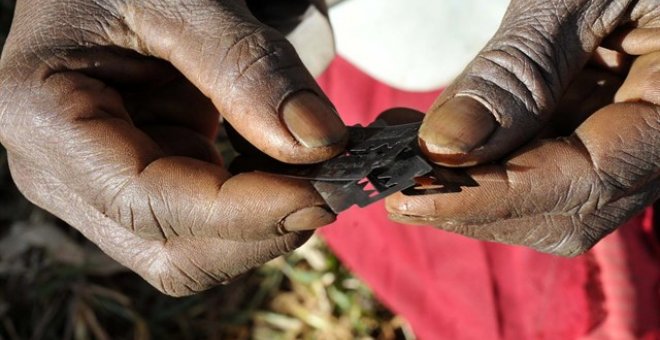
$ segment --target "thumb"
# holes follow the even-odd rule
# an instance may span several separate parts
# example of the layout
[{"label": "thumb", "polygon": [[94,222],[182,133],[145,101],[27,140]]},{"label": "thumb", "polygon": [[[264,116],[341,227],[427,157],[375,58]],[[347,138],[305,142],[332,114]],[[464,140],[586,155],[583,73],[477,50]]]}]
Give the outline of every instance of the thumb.
[{"label": "thumb", "polygon": [[128,41],[134,49],[169,61],[204,94],[210,98],[220,113],[248,141],[265,153],[282,161],[293,163],[312,163],[321,161],[340,153],[346,140],[346,128],[332,106],[301,61],[293,47],[280,32],[263,24],[253,17],[244,1],[211,2],[195,0],[186,2],[186,6],[166,6],[151,4],[159,1],[144,1],[144,11],[127,10],[124,16],[126,24],[135,34],[137,43]]},{"label": "thumb", "polygon": [[448,89],[438,98],[427,114],[419,134],[421,147],[435,162],[450,166],[468,166],[497,159],[510,152],[534,136],[549,119],[563,93],[573,78],[583,67],[602,39],[614,30],[622,19],[626,10],[621,2],[574,0],[567,1],[523,0],[512,0],[498,31],[487,45]]}]

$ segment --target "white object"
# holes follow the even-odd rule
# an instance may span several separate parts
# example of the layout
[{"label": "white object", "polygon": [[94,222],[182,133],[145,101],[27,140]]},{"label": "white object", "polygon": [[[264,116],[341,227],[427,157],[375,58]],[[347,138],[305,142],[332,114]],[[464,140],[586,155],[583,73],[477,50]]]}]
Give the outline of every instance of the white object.
[{"label": "white object", "polygon": [[405,90],[416,91],[424,91],[437,89],[450,83],[474,57],[496,31],[508,4],[508,0],[346,0],[330,8],[330,20],[334,28],[337,53],[371,76],[391,86]]},{"label": "white object", "polygon": [[323,72],[334,58],[335,52],[332,28],[327,18],[314,6],[310,6],[307,11],[303,16],[301,23],[291,32],[287,35],[287,39],[289,40],[296,50],[303,63],[313,76],[318,76]]}]

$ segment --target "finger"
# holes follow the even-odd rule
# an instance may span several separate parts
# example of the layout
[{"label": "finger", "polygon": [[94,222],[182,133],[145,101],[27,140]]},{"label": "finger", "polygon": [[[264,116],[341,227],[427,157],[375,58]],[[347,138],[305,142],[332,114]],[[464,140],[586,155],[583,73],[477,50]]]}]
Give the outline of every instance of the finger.
[{"label": "finger", "polygon": [[[32,135],[5,139],[16,157],[31,160],[33,166],[48,169],[54,185],[58,183],[71,189],[99,211],[142,237],[161,240],[183,235],[211,237],[234,240],[267,239],[290,232],[315,228],[333,221],[335,216],[324,209],[325,203],[309,183],[256,173],[233,177],[219,165],[187,157],[171,156],[143,131],[134,127],[121,106],[121,99],[116,92],[97,81],[75,73],[57,73],[47,79],[38,99],[24,104],[32,122],[20,121],[32,127]],[[51,211],[58,216],[68,215],[68,211]],[[166,146],[170,151],[191,152]],[[23,120],[22,115],[14,119]]]},{"label": "finger", "polygon": [[625,75],[628,71],[632,62],[632,57],[626,54],[616,51],[608,49],[602,47],[598,47],[595,52],[591,55],[590,63],[603,69],[611,72],[618,75]]},{"label": "finger", "polygon": [[648,54],[656,51],[660,51],[660,39],[657,38],[660,36],[660,15],[657,23],[651,24],[649,26],[654,25],[657,27],[649,27],[625,28],[618,30],[604,41],[604,45],[612,49],[623,52],[630,55],[639,55]]},{"label": "finger", "polygon": [[[265,169],[272,164],[272,159],[257,149],[240,136],[231,125],[226,122],[224,124],[225,130],[235,150],[239,152],[241,156],[234,159],[229,169],[233,173],[249,171],[256,169]],[[424,113],[408,108],[393,108],[383,112],[377,117],[376,121],[380,121],[384,122],[388,125],[398,125],[423,121]]]},{"label": "finger", "polygon": [[542,251],[566,255],[574,255],[586,251],[602,237],[659,197],[660,191],[658,187],[660,160],[660,108],[643,103],[607,105],[585,121],[571,138],[536,142],[501,165],[480,166],[468,171],[480,186],[465,188],[459,193],[407,197],[399,194],[387,198],[387,208],[393,219],[408,223],[431,224],[479,239],[529,246]]},{"label": "finger", "polygon": [[616,102],[644,101],[652,104],[660,105],[660,48],[659,51],[638,57],[633,64],[627,77],[624,83],[618,91],[615,97]]},{"label": "finger", "polygon": [[[204,10],[194,11],[181,11],[182,6],[151,7],[148,2],[138,9],[124,10],[125,23],[136,36],[140,44],[124,39],[123,45],[168,60],[210,99],[225,118],[251,143],[274,158],[291,163],[313,163],[327,159],[341,152],[346,139],[346,129],[331,105],[302,63],[291,45],[281,33],[258,22],[242,2],[225,2],[213,5],[204,3]],[[188,1],[188,8],[195,8],[197,1]],[[166,18],[179,18],[173,21]]]},{"label": "finger", "polygon": [[[263,160],[269,163],[272,159],[256,148],[247,141],[228,123],[225,121],[223,125],[234,149],[242,156],[249,156],[236,158],[231,166],[239,172],[242,172],[247,169],[252,169],[257,168],[253,161]],[[383,112],[377,117],[376,121],[382,121],[389,125],[398,125],[423,121],[424,113],[408,108],[392,108]]]},{"label": "finger", "polygon": [[[35,72],[37,77],[46,78],[53,73],[66,71],[77,72],[102,81],[109,86],[120,90],[123,103],[133,123],[140,128],[157,125],[186,126],[210,138],[214,138],[217,130],[219,114],[209,99],[205,96],[168,63],[151,57],[146,57],[131,51],[108,48],[92,48],[81,50],[74,49],[54,52],[42,51],[38,52],[12,56],[13,60],[8,60],[4,66],[2,74],[9,78],[21,77]],[[39,54],[48,52],[48,58]]]},{"label": "finger", "polygon": [[585,64],[602,39],[616,27],[624,16],[620,15],[624,10],[615,2],[599,2],[598,6],[589,1],[520,1],[512,2],[497,33],[452,85],[439,97],[430,110],[420,130],[420,144],[433,160],[441,164],[452,166],[472,165],[500,158],[533,137],[549,119],[563,93],[574,77]]},{"label": "finger", "polygon": [[[252,268],[290,251],[303,244],[311,236],[310,232],[292,233],[265,240],[245,242],[212,238],[178,237],[166,241],[143,239],[98,210],[79,195],[65,187],[55,184],[41,168],[32,166],[11,155],[10,157],[11,169],[21,190],[27,194],[30,200],[51,211],[69,211],[62,216],[63,220],[79,230],[84,235],[115,260],[137,273],[152,285],[164,293],[174,296],[180,296],[192,294],[226,282]],[[44,196],[40,193],[51,193]],[[52,190],[57,185],[58,190]],[[71,206],[77,207],[72,211]]]}]

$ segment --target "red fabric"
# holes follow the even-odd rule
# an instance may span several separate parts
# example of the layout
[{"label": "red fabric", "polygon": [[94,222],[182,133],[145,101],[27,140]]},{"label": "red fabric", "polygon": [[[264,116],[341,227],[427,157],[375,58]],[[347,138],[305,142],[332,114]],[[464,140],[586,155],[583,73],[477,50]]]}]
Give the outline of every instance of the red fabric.
[{"label": "red fabric", "polygon": [[[611,339],[641,338],[652,339],[660,337],[660,248],[652,234],[651,210],[631,220],[585,255],[570,259],[541,254],[525,248],[481,242],[427,227],[398,225],[387,220],[382,202],[363,209],[353,208],[339,216],[335,224],[323,230],[322,234],[342,261],[369,285],[385,304],[406,318],[420,339],[574,339],[578,338]],[[366,124],[374,120],[378,113],[390,107],[403,106],[425,110],[439,93],[412,93],[395,90],[369,77],[339,57],[318,81],[337,107],[347,124]]]}]

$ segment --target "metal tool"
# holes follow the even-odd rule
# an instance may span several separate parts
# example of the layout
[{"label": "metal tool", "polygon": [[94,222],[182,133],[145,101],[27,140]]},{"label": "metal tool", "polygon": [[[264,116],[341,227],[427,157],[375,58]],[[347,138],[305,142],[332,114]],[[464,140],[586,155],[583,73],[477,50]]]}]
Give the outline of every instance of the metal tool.
[{"label": "metal tool", "polygon": [[407,195],[426,195],[461,191],[462,187],[479,185],[462,170],[441,167],[427,161],[420,153],[417,143],[417,133],[421,124],[420,122],[400,125],[389,126],[380,120],[366,127],[358,126],[349,127],[349,139],[345,153],[320,164],[303,166],[280,163],[269,164],[263,171],[290,177],[310,180],[312,184],[334,212],[338,213],[347,209],[354,205],[364,207],[399,191]]}]

